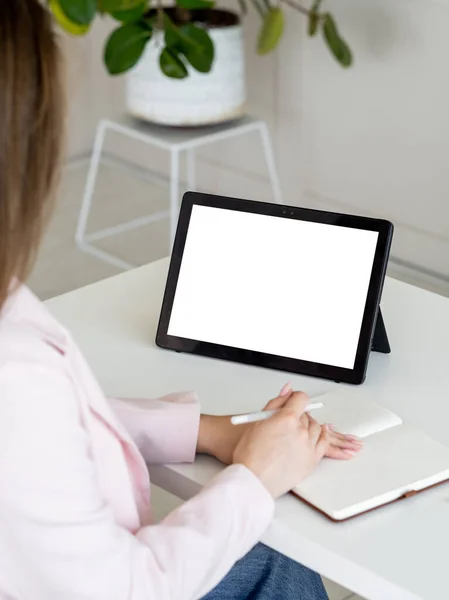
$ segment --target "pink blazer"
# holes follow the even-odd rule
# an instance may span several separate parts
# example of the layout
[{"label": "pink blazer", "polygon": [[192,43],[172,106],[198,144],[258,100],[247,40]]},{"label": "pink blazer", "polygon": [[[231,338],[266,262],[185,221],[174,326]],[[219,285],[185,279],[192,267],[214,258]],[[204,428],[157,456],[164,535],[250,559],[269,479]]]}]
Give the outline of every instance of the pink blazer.
[{"label": "pink blazer", "polygon": [[186,462],[194,459],[198,432],[199,406],[195,393],[172,395],[159,400],[126,402],[106,399],[70,336],[26,288],[22,287],[9,298],[0,315],[0,600],[187,600],[200,598],[217,585],[234,563],[258,541],[272,518],[274,503],[258,479],[241,464],[228,467],[195,497],[173,512],[160,524],[151,524],[150,483],[146,463]]}]

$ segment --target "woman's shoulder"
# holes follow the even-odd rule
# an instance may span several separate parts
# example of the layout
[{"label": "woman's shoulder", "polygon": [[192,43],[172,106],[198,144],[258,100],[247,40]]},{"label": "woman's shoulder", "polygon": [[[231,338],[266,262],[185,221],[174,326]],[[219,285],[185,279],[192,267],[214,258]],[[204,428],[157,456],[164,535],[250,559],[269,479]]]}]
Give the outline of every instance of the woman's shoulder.
[{"label": "woman's shoulder", "polygon": [[[78,404],[71,380],[67,373],[63,355],[28,324],[21,322],[7,321],[0,323],[0,421],[9,422],[16,428],[21,424],[22,415],[27,414],[27,422],[33,421],[33,406],[37,411],[36,418],[51,414],[59,422],[63,417],[78,418]],[[40,421],[33,424],[42,428],[44,424]]]},{"label": "woman's shoulder", "polygon": [[10,297],[0,313],[0,369],[7,363],[38,363],[48,365],[59,365],[64,352],[67,338],[66,332],[51,315],[43,304],[25,286],[21,286]]}]

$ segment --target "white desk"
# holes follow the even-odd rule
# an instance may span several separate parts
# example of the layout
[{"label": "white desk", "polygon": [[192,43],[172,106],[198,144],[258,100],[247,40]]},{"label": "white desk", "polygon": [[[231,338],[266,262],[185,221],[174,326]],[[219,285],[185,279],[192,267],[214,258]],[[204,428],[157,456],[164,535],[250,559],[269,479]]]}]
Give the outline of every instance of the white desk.
[{"label": "white desk", "polygon": [[[196,389],[200,392],[204,411],[217,414],[256,410],[279,390],[282,384],[291,379],[295,387],[315,395],[337,386],[331,382],[291,376],[284,373],[159,350],[154,341],[168,262],[163,260],[48,301],[47,306],[73,333],[107,393],[125,397],[150,397],[181,389]],[[379,510],[344,524],[333,524],[292,497],[285,497],[278,502],[275,520],[262,541],[370,600],[438,600],[449,597],[449,484],[422,495]],[[358,389],[361,397],[370,398],[387,406],[440,441],[449,445],[449,300],[392,280],[387,280],[382,307],[392,348],[391,356],[372,354],[366,383]],[[203,456],[194,465],[163,466],[152,469],[153,482],[186,499],[195,493],[221,466],[213,460]]]}]

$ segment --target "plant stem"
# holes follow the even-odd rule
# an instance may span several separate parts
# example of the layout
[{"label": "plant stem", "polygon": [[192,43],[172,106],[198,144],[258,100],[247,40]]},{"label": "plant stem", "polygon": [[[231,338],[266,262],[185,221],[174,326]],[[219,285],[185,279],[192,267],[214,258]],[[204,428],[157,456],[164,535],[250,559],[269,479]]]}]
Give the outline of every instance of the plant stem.
[{"label": "plant stem", "polygon": [[158,0],[157,3],[157,28],[161,31],[163,31],[164,27],[164,16],[163,5],[162,0]]},{"label": "plant stem", "polygon": [[279,1],[283,2],[303,14],[308,16],[310,14],[310,10],[305,8],[304,7],[297,4],[292,0],[281,0]]},{"label": "plant stem", "polygon": [[264,16],[264,12],[259,0],[252,0],[253,3],[257,11],[263,20]]}]

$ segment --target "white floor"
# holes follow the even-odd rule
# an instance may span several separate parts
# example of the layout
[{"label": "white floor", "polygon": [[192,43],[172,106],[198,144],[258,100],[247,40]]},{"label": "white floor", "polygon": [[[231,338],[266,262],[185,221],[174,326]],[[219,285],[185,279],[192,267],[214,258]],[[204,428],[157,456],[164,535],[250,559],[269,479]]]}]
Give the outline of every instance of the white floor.
[{"label": "white floor", "polygon": [[[119,270],[90,255],[80,251],[74,243],[74,234],[86,177],[86,165],[65,169],[62,182],[58,205],[35,268],[28,284],[41,299],[47,299],[116,274]],[[96,230],[151,213],[166,209],[168,202],[168,192],[164,188],[138,180],[129,174],[110,167],[103,166],[100,171],[89,230]],[[168,221],[149,226],[102,241],[98,246],[136,265],[144,264],[168,255]],[[178,505],[180,501],[159,488],[154,487],[152,492],[156,518],[160,519]],[[331,600],[355,600],[359,598],[333,582],[324,581]]]}]

